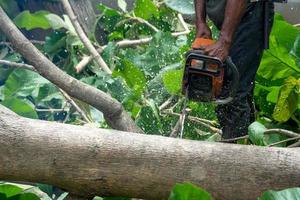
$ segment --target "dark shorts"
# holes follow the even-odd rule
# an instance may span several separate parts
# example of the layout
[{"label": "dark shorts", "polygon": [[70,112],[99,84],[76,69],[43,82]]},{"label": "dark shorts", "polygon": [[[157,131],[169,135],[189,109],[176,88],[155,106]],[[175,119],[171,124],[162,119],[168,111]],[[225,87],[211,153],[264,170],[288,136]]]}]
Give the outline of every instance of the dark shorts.
[{"label": "dark shorts", "polygon": [[[248,126],[255,120],[253,98],[253,92],[255,77],[257,71],[260,64],[264,49],[264,21],[263,2],[258,2],[256,3],[252,3],[243,17],[234,37],[234,41],[230,51],[230,56],[239,70],[240,76],[239,86],[234,101],[226,105],[221,105],[217,107],[216,112],[222,128],[224,139],[234,138],[247,135],[248,131]],[[274,13],[274,5],[270,3],[270,8],[269,31],[273,23]]]}]

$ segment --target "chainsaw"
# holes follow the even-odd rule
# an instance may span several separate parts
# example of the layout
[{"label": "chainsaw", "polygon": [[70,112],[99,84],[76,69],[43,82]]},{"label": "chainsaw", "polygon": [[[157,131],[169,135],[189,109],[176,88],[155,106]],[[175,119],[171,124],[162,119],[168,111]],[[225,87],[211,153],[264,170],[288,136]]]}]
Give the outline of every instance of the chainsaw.
[{"label": "chainsaw", "polygon": [[[213,44],[213,40],[199,38],[194,42],[193,46],[193,50],[189,51],[186,56],[186,61],[183,78],[182,85],[182,91],[183,95],[187,96],[187,99],[192,100],[198,102],[213,102],[217,104],[226,104],[232,101],[237,89],[239,78],[239,73],[235,65],[229,56],[224,63],[218,58],[205,55],[203,51],[199,48],[194,48],[196,47],[205,46],[209,44]],[[223,89],[227,91],[227,94],[224,94]]]},{"label": "chainsaw", "polygon": [[213,102],[217,104],[226,104],[230,103],[233,99],[236,93],[238,87],[239,79],[239,74],[238,70],[235,65],[229,56],[224,63],[218,58],[205,55],[203,51],[200,47],[211,45],[215,42],[209,39],[197,38],[193,44],[193,49],[189,51],[186,55],[186,60],[183,78],[182,83],[182,94],[186,97],[182,113],[181,120],[181,128],[180,137],[182,138],[184,126],[184,123],[187,113],[186,109],[187,101],[190,100],[198,102]]}]

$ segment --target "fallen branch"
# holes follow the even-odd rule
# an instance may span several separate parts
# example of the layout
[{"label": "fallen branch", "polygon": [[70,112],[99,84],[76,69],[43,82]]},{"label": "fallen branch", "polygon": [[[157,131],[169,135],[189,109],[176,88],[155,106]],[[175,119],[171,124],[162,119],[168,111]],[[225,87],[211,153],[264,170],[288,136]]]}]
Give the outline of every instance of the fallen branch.
[{"label": "fallen branch", "polygon": [[270,189],[278,190],[300,186],[300,149],[275,148],[203,142],[170,138],[166,137],[122,132],[111,130],[68,125],[65,124],[21,118],[0,105],[0,160],[1,165],[0,180],[34,182],[45,183],[59,187],[73,194],[91,199],[96,195],[101,196],[122,196],[146,199],[167,199],[171,189],[176,183],[191,182],[205,189],[213,195],[214,199],[229,200],[255,200],[265,191]]},{"label": "fallen branch", "polygon": [[63,0],[61,1],[63,5],[63,6],[71,21],[78,35],[82,42],[89,51],[97,63],[106,73],[111,74],[113,74],[112,73],[108,66],[105,62],[101,56],[97,51],[91,42],[86,35],[77,18],[68,0]]},{"label": "fallen branch", "polygon": [[111,127],[119,130],[135,132],[142,132],[136,125],[129,114],[125,111],[120,103],[109,95],[89,85],[83,83],[70,76],[61,70],[43,55],[18,29],[13,23],[0,6],[0,30],[5,34],[8,39],[13,45],[16,51],[22,55],[26,60],[28,60],[41,75],[66,92],[71,96],[80,100],[94,107],[103,113],[105,118],[107,122]]}]

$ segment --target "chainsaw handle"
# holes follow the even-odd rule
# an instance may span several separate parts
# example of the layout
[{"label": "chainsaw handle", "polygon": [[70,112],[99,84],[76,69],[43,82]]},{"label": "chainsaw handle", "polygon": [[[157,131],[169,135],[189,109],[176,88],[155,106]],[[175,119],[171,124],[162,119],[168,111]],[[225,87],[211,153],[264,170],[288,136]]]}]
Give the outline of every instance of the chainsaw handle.
[{"label": "chainsaw handle", "polygon": [[215,43],[215,41],[211,39],[201,38],[196,38],[192,44],[192,49],[196,50],[198,49],[202,49],[204,47],[211,45]]},{"label": "chainsaw handle", "polygon": [[228,98],[223,99],[219,99],[215,101],[217,104],[222,105],[227,104],[234,100],[234,98],[238,89],[239,82],[240,78],[239,72],[236,66],[233,62],[231,58],[232,57],[228,57],[225,62],[227,67],[229,67],[231,69],[233,80],[232,79],[233,84],[232,89]]}]

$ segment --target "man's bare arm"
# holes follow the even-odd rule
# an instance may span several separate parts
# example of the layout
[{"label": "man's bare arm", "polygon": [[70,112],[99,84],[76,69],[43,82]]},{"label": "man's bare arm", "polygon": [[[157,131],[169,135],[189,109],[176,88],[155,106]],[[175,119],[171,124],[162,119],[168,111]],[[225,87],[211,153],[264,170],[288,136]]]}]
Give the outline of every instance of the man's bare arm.
[{"label": "man's bare arm", "polygon": [[231,45],[233,38],[235,32],[238,26],[245,11],[247,2],[246,0],[227,0],[226,10],[225,12],[225,16],[220,35],[219,39],[222,40]]},{"label": "man's bare arm", "polygon": [[226,8],[225,13],[225,17],[220,34],[218,41],[214,45],[208,46],[205,50],[205,51],[208,55],[217,57],[224,61],[228,56],[229,54],[230,47],[231,47],[234,34],[237,28],[246,9],[247,1],[245,0],[227,0]]},{"label": "man's bare arm", "polygon": [[196,38],[211,38],[211,31],[207,25],[206,20],[206,0],[194,0],[195,5],[196,21]]}]

